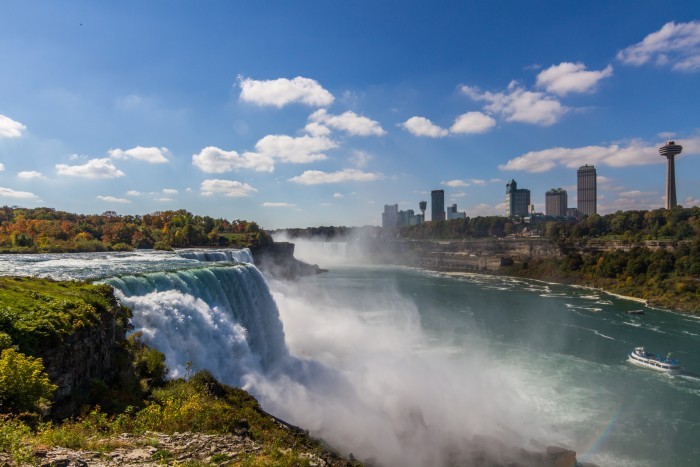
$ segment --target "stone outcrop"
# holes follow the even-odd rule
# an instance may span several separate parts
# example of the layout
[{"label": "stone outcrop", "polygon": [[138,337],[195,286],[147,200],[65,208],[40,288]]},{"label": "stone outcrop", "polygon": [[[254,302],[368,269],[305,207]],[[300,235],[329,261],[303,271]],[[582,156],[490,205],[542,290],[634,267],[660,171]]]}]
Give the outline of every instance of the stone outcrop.
[{"label": "stone outcrop", "polygon": [[[245,435],[229,434],[212,435],[197,433],[176,433],[171,435],[159,433],[148,432],[141,435],[137,435],[125,433],[105,440],[105,445],[118,446],[112,449],[107,449],[103,452],[74,450],[60,447],[37,449],[35,453],[34,465],[49,467],[76,467],[93,466],[97,467],[132,466],[194,465],[236,465],[250,457],[264,460],[265,454],[261,445]],[[327,467],[350,466],[354,464],[328,451],[317,452],[309,450],[300,454],[310,466]],[[0,452],[0,465],[9,465],[9,457]],[[285,454],[284,450],[280,450],[280,454]]]},{"label": "stone outcrop", "polygon": [[287,242],[275,242],[271,244],[257,247],[251,250],[255,263],[256,267],[264,273],[276,278],[287,279],[293,279],[301,276],[318,274],[326,271],[317,265],[312,265],[299,260],[294,257],[294,244]]},{"label": "stone outcrop", "polygon": [[38,350],[42,359],[47,373],[52,382],[58,386],[52,406],[52,416],[57,419],[66,418],[76,413],[88,399],[91,382],[97,380],[112,382],[120,369],[116,363],[120,346],[126,339],[126,329],[122,323],[126,323],[126,312],[115,301],[111,310],[100,313],[100,322],[93,326],[85,327],[66,337],[59,345]]}]

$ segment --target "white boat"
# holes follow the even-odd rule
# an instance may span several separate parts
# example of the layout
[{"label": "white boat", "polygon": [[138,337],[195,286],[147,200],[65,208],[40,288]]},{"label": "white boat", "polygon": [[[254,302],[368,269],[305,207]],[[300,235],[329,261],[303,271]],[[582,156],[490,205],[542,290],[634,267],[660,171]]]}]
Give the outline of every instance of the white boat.
[{"label": "white boat", "polygon": [[670,353],[665,357],[647,352],[645,351],[644,347],[635,347],[634,351],[630,353],[628,359],[632,363],[644,367],[668,373],[677,373],[682,371],[683,369],[678,360],[672,358]]}]

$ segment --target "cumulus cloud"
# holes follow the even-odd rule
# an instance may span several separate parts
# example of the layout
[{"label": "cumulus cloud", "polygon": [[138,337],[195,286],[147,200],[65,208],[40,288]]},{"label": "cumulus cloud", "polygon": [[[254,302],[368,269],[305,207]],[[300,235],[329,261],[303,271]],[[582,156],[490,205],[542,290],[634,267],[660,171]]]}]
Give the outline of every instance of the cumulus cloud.
[{"label": "cumulus cloud", "polygon": [[444,181],[441,182],[442,185],[454,188],[457,187],[468,187],[471,185],[465,181],[457,179],[454,180]]},{"label": "cumulus cloud", "polygon": [[333,198],[344,198],[344,195],[341,193],[337,192],[333,194]]},{"label": "cumulus cloud", "polygon": [[700,206],[700,199],[689,196],[687,197],[686,197],[682,204],[685,208],[686,207]]},{"label": "cumulus cloud", "polygon": [[111,196],[106,196],[98,195],[97,198],[103,201],[117,203],[131,203],[131,201],[127,199],[123,198],[119,198]]},{"label": "cumulus cloud", "polygon": [[111,160],[107,158],[100,159],[92,159],[81,165],[74,165],[58,164],[55,166],[58,174],[68,176],[92,179],[108,179],[121,177],[125,175],[121,170],[117,169]]},{"label": "cumulus cloud", "polygon": [[126,192],[126,195],[131,196],[139,196],[142,194],[138,191],[134,190],[130,190]]},{"label": "cumulus cloud", "polygon": [[326,126],[321,124],[317,122],[309,122],[305,127],[306,132],[313,136],[329,136],[331,133],[331,129]]},{"label": "cumulus cloud", "polygon": [[274,160],[268,155],[249,152],[240,155],[235,151],[226,151],[216,147],[211,146],[203,149],[197,154],[192,155],[193,164],[202,171],[208,173],[223,173],[241,169],[249,169],[260,172],[272,172],[274,169]]},{"label": "cumulus cloud", "polygon": [[302,173],[301,175],[291,178],[290,181],[301,184],[308,185],[327,184],[349,182],[366,182],[378,180],[383,178],[382,174],[378,173],[365,172],[355,169],[344,169],[346,170],[328,173],[316,170],[309,170]]},{"label": "cumulus cloud", "polygon": [[538,74],[537,79],[537,86],[545,88],[548,92],[563,96],[569,93],[576,92],[581,93],[593,91],[602,79],[612,76],[613,72],[612,66],[608,65],[605,69],[598,71],[587,71],[586,66],[582,63],[577,63],[563,62],[558,65],[554,65]]},{"label": "cumulus cloud", "polygon": [[254,80],[250,78],[239,78],[239,85],[241,89],[240,97],[242,101],[256,104],[260,106],[274,106],[279,108],[292,103],[300,103],[311,106],[322,107],[331,105],[334,100],[334,96],[313,79],[301,77],[297,77],[292,79],[282,78],[271,80]]},{"label": "cumulus cloud", "polygon": [[478,88],[464,85],[460,88],[463,93],[474,100],[488,102],[484,108],[487,112],[500,115],[507,121],[527,123],[548,126],[557,122],[568,110],[555,98],[540,92],[528,91],[512,80],[506,91],[494,93],[490,92],[481,92]]},{"label": "cumulus cloud", "polygon": [[[41,172],[35,171],[22,171],[17,174],[18,178],[28,180],[36,178],[43,178],[43,174]],[[0,171],[4,170],[4,165],[0,170]]]},{"label": "cumulus cloud", "polygon": [[[625,146],[615,144],[608,146],[589,146],[577,148],[565,148],[559,147],[537,151],[532,151],[510,160],[505,165],[499,165],[500,170],[520,170],[534,173],[545,172],[559,165],[569,168],[577,168],[586,164],[595,165],[599,164],[614,167],[623,167],[637,165],[646,165],[663,163],[665,159],[659,156],[658,149],[663,143],[651,144],[638,140],[634,140]],[[683,155],[693,155],[700,154],[700,136],[683,142],[684,150]]]},{"label": "cumulus cloud", "polygon": [[138,146],[128,150],[116,149],[112,149],[108,151],[110,157],[116,159],[134,159],[153,164],[167,163],[170,153],[168,149],[164,147],[160,148],[156,147],[144,147]]},{"label": "cumulus cloud", "polygon": [[645,192],[638,190],[632,190],[625,192],[619,193],[615,199],[609,201],[604,198],[599,198],[598,205],[598,212],[601,214],[613,213],[618,211],[641,210],[647,210],[659,208],[663,204],[662,197],[658,192]]},{"label": "cumulus cloud", "polygon": [[262,203],[263,208],[264,207],[295,207],[296,205],[291,203],[281,202],[266,202]]},{"label": "cumulus cloud", "polygon": [[284,162],[293,163],[307,163],[325,159],[328,157],[323,152],[337,147],[337,143],[324,136],[314,136],[306,135],[299,137],[293,137],[286,135],[267,135],[256,143],[256,150],[259,155],[277,159]]},{"label": "cumulus cloud", "polygon": [[473,112],[468,112],[457,117],[454,123],[451,127],[449,132],[456,133],[465,133],[469,134],[474,133],[483,133],[491,129],[496,125],[496,121],[492,117],[481,112],[471,111]]},{"label": "cumulus cloud", "polygon": [[434,124],[427,118],[419,116],[415,116],[398,125],[400,126],[415,136],[437,138],[444,137],[449,134],[448,130]]},{"label": "cumulus cloud", "polygon": [[381,136],[387,134],[378,122],[357,114],[351,111],[347,111],[339,115],[334,115],[330,114],[324,109],[320,109],[310,115],[309,120],[312,122],[318,123],[328,127],[343,131],[355,136]]},{"label": "cumulus cloud", "polygon": [[0,172],[2,172],[6,169],[5,168],[4,164],[0,163]]},{"label": "cumulus cloud", "polygon": [[176,189],[164,189],[163,188],[162,193],[166,195],[171,195],[178,194],[178,190]]},{"label": "cumulus cloud", "polygon": [[23,199],[38,199],[38,196],[30,192],[21,191],[17,191],[9,188],[0,187],[0,198]]},{"label": "cumulus cloud", "polygon": [[26,126],[6,116],[0,114],[0,138],[17,138],[23,135],[21,134],[26,130]]},{"label": "cumulus cloud", "polygon": [[358,150],[354,150],[348,159],[350,163],[352,163],[355,167],[360,168],[365,168],[372,159],[372,155],[364,151]]},{"label": "cumulus cloud", "polygon": [[238,181],[215,179],[206,179],[201,184],[201,192],[203,196],[211,196],[217,194],[223,195],[229,197],[247,197],[258,191],[257,189],[251,186],[246,183],[242,183]]},{"label": "cumulus cloud", "polygon": [[640,42],[618,52],[617,57],[623,63],[634,66],[640,66],[648,63],[652,63],[658,66],[667,66],[676,71],[695,71],[700,70],[700,21],[695,20],[687,23],[679,23],[671,22],[667,23],[659,30],[648,35]]}]

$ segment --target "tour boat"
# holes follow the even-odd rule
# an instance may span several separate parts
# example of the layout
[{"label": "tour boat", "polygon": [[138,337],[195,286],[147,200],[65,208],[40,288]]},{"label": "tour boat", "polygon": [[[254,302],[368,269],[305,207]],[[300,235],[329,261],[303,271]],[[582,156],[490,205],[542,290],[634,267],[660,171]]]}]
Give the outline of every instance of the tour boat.
[{"label": "tour boat", "polygon": [[682,368],[679,361],[671,358],[670,353],[665,357],[646,352],[644,347],[635,347],[634,351],[629,354],[629,361],[634,364],[644,367],[668,373],[676,373],[682,371]]}]

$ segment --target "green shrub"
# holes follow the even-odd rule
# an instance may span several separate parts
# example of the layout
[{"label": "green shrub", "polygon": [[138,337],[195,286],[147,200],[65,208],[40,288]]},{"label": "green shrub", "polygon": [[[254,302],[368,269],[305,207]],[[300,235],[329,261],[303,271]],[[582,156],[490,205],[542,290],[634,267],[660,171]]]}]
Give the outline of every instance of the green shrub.
[{"label": "green shrub", "polygon": [[172,251],[174,249],[167,243],[158,241],[153,245],[153,249],[156,250],[168,251]]},{"label": "green shrub", "polygon": [[0,358],[0,411],[19,414],[24,412],[37,413],[42,413],[48,408],[50,399],[58,386],[51,383],[46,373],[41,359],[24,355],[13,348],[3,349]]},{"label": "green shrub", "polygon": [[20,421],[9,418],[0,417],[0,452],[5,452],[10,454],[12,460],[18,465],[22,465],[30,463],[33,459],[33,450],[30,444],[26,442],[30,435],[30,428]]}]

